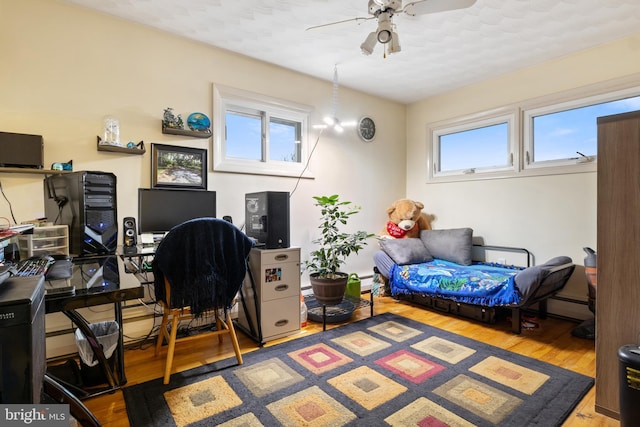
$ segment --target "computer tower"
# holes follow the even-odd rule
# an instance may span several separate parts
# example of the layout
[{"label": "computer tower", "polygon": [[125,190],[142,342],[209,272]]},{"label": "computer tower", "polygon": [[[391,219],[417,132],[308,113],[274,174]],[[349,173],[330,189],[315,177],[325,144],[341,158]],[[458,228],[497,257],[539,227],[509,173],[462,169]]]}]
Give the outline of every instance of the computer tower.
[{"label": "computer tower", "polygon": [[112,254],[116,251],[118,234],[117,211],[116,176],[107,172],[79,171],[48,176],[44,181],[45,214],[47,219],[57,225],[69,225],[69,243],[70,253],[77,256]]},{"label": "computer tower", "polygon": [[256,245],[267,249],[288,248],[290,245],[290,225],[289,192],[264,191],[266,192],[248,193],[245,196],[245,220],[246,234],[250,237],[256,240]]},{"label": "computer tower", "polygon": [[6,280],[0,289],[0,404],[40,404],[43,390],[43,380],[46,369],[45,308],[44,297],[44,276],[19,277],[15,276]]}]

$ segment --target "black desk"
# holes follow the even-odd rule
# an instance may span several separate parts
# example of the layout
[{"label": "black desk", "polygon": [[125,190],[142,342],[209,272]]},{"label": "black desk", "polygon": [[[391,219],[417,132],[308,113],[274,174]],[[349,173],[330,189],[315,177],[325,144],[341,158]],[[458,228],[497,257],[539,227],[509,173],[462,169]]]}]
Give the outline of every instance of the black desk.
[{"label": "black desk", "polygon": [[158,245],[154,244],[155,245],[145,245],[123,246],[117,246],[116,253],[122,256],[127,257],[139,257],[152,256],[154,255]]},{"label": "black desk", "polygon": [[[124,363],[123,327],[121,302],[144,297],[144,291],[140,282],[135,275],[125,272],[124,262],[118,255],[102,256],[77,258],[73,260],[73,274],[71,278],[66,280],[62,283],[67,285],[67,280],[76,287],[75,295],[45,299],[45,313],[63,312],[83,332],[96,356],[107,380],[108,387],[90,393],[71,384],[63,383],[75,393],[78,397],[83,398],[106,392],[115,390],[126,383]],[[118,345],[116,351],[116,372],[109,366],[101,347],[91,329],[87,320],[75,310],[80,308],[100,305],[113,303],[114,311],[114,318],[119,327]],[[53,281],[45,285],[55,287],[58,281]]]},{"label": "black desk", "polygon": [[128,273],[133,273],[143,285],[154,284],[154,277],[152,271],[144,269],[144,263],[150,263],[155,255],[157,244],[155,245],[145,245],[123,246],[117,246],[116,253],[122,257],[124,261],[125,269]]}]

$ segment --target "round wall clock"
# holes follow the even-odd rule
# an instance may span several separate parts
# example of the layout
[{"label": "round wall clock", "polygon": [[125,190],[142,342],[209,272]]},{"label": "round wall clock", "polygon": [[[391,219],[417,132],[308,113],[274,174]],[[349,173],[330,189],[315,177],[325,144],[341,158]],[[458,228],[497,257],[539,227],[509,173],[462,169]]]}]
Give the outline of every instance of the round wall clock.
[{"label": "round wall clock", "polygon": [[376,127],[375,123],[372,118],[366,116],[361,118],[358,124],[358,134],[363,141],[367,142],[371,142],[375,138],[376,132]]}]

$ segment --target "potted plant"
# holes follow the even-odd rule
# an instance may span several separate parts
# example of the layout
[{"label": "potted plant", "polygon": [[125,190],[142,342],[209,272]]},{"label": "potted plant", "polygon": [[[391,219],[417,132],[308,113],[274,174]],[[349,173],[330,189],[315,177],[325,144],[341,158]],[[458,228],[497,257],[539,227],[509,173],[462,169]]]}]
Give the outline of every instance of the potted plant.
[{"label": "potted plant", "polygon": [[320,247],[310,253],[310,259],[304,262],[304,269],[310,271],[310,280],[314,294],[318,303],[328,305],[339,304],[343,298],[348,278],[348,274],[338,270],[348,256],[353,253],[357,253],[367,244],[366,240],[374,235],[363,231],[358,231],[354,233],[345,233],[340,231],[339,225],[346,225],[349,219],[361,210],[361,207],[354,205],[349,201],[340,201],[338,195],[331,196],[312,196],[316,201],[315,206],[320,207],[321,211],[320,225],[318,227],[321,231],[321,237],[312,241]]}]

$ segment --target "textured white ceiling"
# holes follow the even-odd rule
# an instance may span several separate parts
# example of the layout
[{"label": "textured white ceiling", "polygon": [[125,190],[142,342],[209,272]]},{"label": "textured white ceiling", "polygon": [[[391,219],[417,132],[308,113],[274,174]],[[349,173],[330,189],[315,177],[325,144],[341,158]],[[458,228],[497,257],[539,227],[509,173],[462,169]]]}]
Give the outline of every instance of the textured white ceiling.
[{"label": "textured white ceiling", "polygon": [[403,51],[384,57],[382,46],[378,45],[371,56],[361,55],[359,47],[369,33],[377,28],[375,20],[351,22],[305,31],[310,26],[358,17],[367,17],[367,0],[64,0],[72,3],[107,13],[330,81],[333,77],[334,64],[338,64],[339,84],[403,103],[408,103],[484,80],[494,76],[540,63],[611,41],[640,31],[640,0],[479,0],[470,8],[412,17],[403,13],[393,18]]}]

